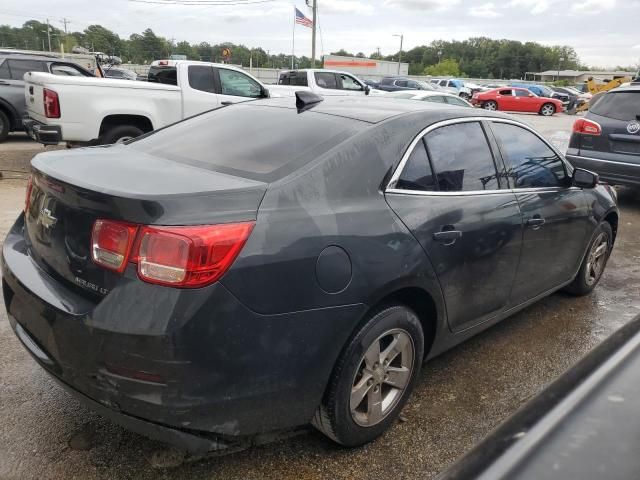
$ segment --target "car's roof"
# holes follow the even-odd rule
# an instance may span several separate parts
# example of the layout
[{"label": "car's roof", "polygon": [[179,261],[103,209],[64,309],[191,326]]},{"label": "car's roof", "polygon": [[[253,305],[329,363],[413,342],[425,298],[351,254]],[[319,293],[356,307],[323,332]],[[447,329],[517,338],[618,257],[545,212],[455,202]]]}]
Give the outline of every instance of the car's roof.
[{"label": "car's roof", "polygon": [[[441,112],[454,113],[453,117],[491,116],[502,118],[511,118],[503,114],[476,109],[470,109],[466,107],[455,107],[450,105],[416,101],[406,102],[399,101],[395,98],[384,98],[384,95],[363,97],[347,96],[325,96],[322,102],[309,106],[307,110],[312,112],[343,117],[370,123],[378,123],[393,117],[405,115],[418,112],[433,113],[435,118]],[[296,109],[295,98],[289,97],[260,100],[250,103],[254,105]]]},{"label": "car's roof", "polygon": [[632,84],[620,86],[607,92],[607,93],[612,92],[640,92],[640,82],[633,82]]},{"label": "car's roof", "polygon": [[27,60],[31,60],[44,61],[66,63],[71,63],[64,59],[57,57],[53,56],[41,55],[33,55],[21,53],[15,53],[0,52],[0,59],[4,59],[11,58],[9,59]]}]

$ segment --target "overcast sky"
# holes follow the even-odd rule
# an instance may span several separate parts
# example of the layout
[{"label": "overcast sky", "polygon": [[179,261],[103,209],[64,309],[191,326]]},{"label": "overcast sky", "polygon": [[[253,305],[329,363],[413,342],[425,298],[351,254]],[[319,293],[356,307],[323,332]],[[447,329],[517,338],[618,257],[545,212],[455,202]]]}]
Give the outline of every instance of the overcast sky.
[{"label": "overcast sky", "polygon": [[[464,0],[318,0],[322,41],[318,40],[319,53],[328,53],[343,48],[349,51],[369,54],[379,47],[383,54],[396,53],[399,47],[399,38],[391,36],[396,33],[404,34],[404,50],[439,39],[462,40],[474,35],[573,46],[584,63],[605,67],[640,64],[640,0]],[[71,19],[70,30],[80,30],[91,24],[99,23],[125,37],[149,27],[157,34],[180,41],[218,43],[227,41],[289,54],[292,46],[293,4],[307,15],[312,15],[303,0],[283,1],[241,6],[161,5],[120,0],[2,0],[0,7],[0,24],[20,25],[30,18],[43,20],[48,16],[55,27],[62,28],[61,18]],[[311,54],[311,29],[296,25],[296,55]]]}]

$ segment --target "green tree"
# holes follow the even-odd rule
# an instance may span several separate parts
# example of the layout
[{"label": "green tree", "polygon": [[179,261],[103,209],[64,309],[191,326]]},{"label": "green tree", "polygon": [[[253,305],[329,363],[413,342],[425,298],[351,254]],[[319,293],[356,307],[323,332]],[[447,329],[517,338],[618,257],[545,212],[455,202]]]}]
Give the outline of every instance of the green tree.
[{"label": "green tree", "polygon": [[438,76],[455,76],[453,77],[461,76],[460,68],[458,62],[452,59],[443,59],[441,62],[427,67],[423,70],[425,75]]}]

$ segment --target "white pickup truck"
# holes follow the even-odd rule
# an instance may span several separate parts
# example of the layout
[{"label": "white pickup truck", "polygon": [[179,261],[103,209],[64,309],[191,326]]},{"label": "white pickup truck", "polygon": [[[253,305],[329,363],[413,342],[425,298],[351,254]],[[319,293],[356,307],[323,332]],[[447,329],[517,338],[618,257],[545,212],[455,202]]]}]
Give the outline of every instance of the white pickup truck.
[{"label": "white pickup truck", "polygon": [[[240,69],[228,65],[203,62],[172,60],[162,60],[151,63],[147,82],[81,77],[65,77],[37,72],[25,73],[25,93],[27,113],[23,123],[30,136],[42,144],[56,144],[63,141],[69,144],[96,145],[122,142],[196,114],[227,104],[271,96],[270,90],[257,79]],[[294,96],[295,88],[273,86],[273,90],[279,90],[272,96]]]},{"label": "white pickup truck", "polygon": [[353,75],[347,72],[322,69],[302,69],[298,70],[286,70],[279,73],[278,86],[287,86],[294,87],[298,90],[309,90],[319,95],[325,96],[338,95],[354,95],[385,94],[385,92],[380,90],[372,89],[362,81]]}]

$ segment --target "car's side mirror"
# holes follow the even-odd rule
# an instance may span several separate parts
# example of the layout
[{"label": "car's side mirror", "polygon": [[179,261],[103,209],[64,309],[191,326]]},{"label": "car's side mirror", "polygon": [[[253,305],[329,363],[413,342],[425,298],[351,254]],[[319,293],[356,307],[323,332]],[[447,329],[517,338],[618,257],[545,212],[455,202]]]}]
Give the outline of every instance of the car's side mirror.
[{"label": "car's side mirror", "polygon": [[371,90],[370,86],[365,84],[364,89],[365,95],[369,95]]},{"label": "car's side mirror", "polygon": [[594,188],[598,184],[599,178],[598,174],[579,168],[575,168],[573,174],[572,181],[572,185],[581,188]]},{"label": "car's side mirror", "polygon": [[270,98],[270,93],[268,89],[263,87],[261,97],[264,98]]}]

